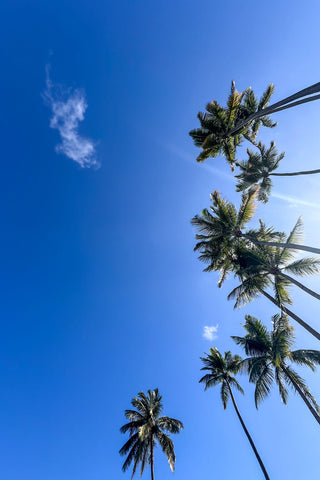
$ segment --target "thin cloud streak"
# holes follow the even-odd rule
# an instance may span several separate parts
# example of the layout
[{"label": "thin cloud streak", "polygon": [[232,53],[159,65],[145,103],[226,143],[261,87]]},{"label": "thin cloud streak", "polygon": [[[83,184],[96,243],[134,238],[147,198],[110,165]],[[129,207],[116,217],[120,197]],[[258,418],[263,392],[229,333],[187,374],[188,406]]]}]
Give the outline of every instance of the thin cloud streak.
[{"label": "thin cloud streak", "polygon": [[[285,195],[275,192],[270,196],[276,198],[277,198],[286,202],[290,204],[290,206],[295,207],[298,205],[320,209],[320,204],[312,202],[298,198]],[[173,154],[180,158],[189,163],[195,163],[195,159],[191,154],[184,151],[175,145],[171,144],[162,144],[161,145]],[[202,168],[217,176],[219,176],[231,182],[234,182],[234,178],[233,175],[229,174],[207,164],[208,163],[198,164]]]},{"label": "thin cloud streak", "polygon": [[217,338],[218,324],[215,326],[204,326],[203,333],[203,337],[208,340],[213,340]]},{"label": "thin cloud streak", "polygon": [[[171,153],[177,156],[183,160],[188,162],[189,163],[196,164],[195,157],[192,155],[184,151],[178,147],[172,144],[165,144],[161,143],[162,146]],[[203,164],[198,164],[199,167],[204,169],[215,175],[219,176],[229,181],[233,181],[233,176],[222,171],[217,168],[211,166],[206,163],[201,163]]]},{"label": "thin cloud streak", "polygon": [[277,193],[273,193],[272,196],[279,199],[289,203],[293,206],[300,205],[301,205],[318,209],[320,209],[320,204],[297,198]]},{"label": "thin cloud streak", "polygon": [[56,152],[61,153],[77,163],[83,168],[98,167],[99,164],[96,158],[96,152],[95,145],[93,141],[80,135],[78,131],[79,123],[84,120],[84,116],[88,105],[86,99],[84,91],[79,89],[72,90],[70,89],[64,90],[61,86],[53,84],[50,78],[50,69],[47,65],[46,72],[46,89],[43,95],[45,102],[51,109],[52,115],[50,119],[50,128],[58,130],[61,137],[61,143],[56,146]]}]

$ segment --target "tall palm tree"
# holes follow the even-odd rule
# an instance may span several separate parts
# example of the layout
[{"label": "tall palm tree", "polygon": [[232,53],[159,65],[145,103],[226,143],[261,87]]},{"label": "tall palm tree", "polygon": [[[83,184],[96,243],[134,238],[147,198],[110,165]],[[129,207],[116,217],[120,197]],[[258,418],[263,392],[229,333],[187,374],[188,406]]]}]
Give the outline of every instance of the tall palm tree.
[{"label": "tall palm tree", "polygon": [[316,365],[320,365],[320,351],[314,350],[291,350],[294,340],[293,328],[290,325],[286,316],[277,314],[273,318],[273,330],[269,331],[258,319],[246,314],[244,327],[246,334],[244,337],[232,336],[236,343],[242,347],[248,357],[242,363],[242,367],[249,375],[249,380],[255,384],[255,402],[257,409],[259,404],[269,393],[274,380],[278,386],[280,395],[284,404],[287,404],[288,393],[286,385],[292,387],[301,397],[316,420],[320,425],[320,408],[304,381],[291,367],[291,363],[307,366],[314,371]]},{"label": "tall palm tree", "polygon": [[257,120],[264,117],[264,115],[269,115],[292,107],[315,100],[320,99],[320,95],[318,94],[320,91],[320,82],[319,82],[297,92],[291,96],[287,97],[280,101],[263,109],[257,111],[248,116],[241,122],[228,132],[228,136],[232,136],[237,134],[241,131],[248,125]]},{"label": "tall palm tree", "polygon": [[[240,285],[232,290],[228,296],[228,300],[236,297],[236,302],[233,308],[237,308],[250,302],[260,295],[264,296],[276,306],[289,316],[316,338],[320,341],[320,333],[317,331],[291,310],[277,299],[271,296],[267,290],[273,284],[268,276],[257,275],[253,276],[248,276],[238,271],[236,275],[240,279],[241,283]],[[286,287],[282,282],[281,289],[282,287],[281,298],[289,297],[289,293],[285,291]]]},{"label": "tall palm tree", "polygon": [[[320,269],[320,260],[310,257],[306,257],[293,261],[294,254],[293,251],[287,248],[278,247],[260,246],[257,248],[250,248],[247,244],[243,247],[238,249],[238,254],[237,261],[239,265],[239,269],[236,273],[241,278],[244,276],[248,278],[260,277],[271,280],[270,284],[274,285],[275,297],[279,304],[293,304],[286,288],[292,283],[310,295],[320,300],[320,295],[307,287],[290,275],[302,276],[319,273]],[[288,237],[286,243],[294,242],[300,226],[298,221],[294,228]],[[236,294],[241,293],[242,287],[235,288]]]},{"label": "tall palm tree", "polygon": [[[319,271],[319,261],[313,258],[304,258],[291,262],[293,252],[285,248],[260,246],[249,250],[247,245],[238,247],[236,255],[233,260],[233,273],[240,279],[241,284],[233,289],[228,296],[228,299],[236,298],[235,308],[245,304],[261,294],[263,295],[274,304],[280,308],[316,338],[320,341],[320,334],[307,323],[303,321],[300,317],[287,308],[287,304],[292,304],[288,289],[289,284],[294,284],[307,293],[319,299],[319,294],[308,288],[286,272],[301,276],[315,273]],[[287,239],[287,242],[296,241],[296,235],[300,235],[301,224],[298,221]],[[270,286],[274,289],[274,298],[266,291]]]},{"label": "tall palm tree", "polygon": [[[254,247],[253,240],[260,238],[255,242],[261,249],[264,244],[273,246],[271,258],[267,256],[269,268],[274,267],[275,262],[281,262],[295,274],[304,274],[315,273],[319,267],[316,259],[302,259],[287,265],[290,256],[289,247],[295,247],[292,241],[299,242],[302,232],[302,223],[300,218],[287,238],[267,227],[260,220],[260,229],[256,231],[248,231],[246,236],[236,231],[239,224],[242,228],[242,219],[250,217],[252,213],[252,207],[250,200],[246,203],[246,197],[250,192],[243,195],[243,201],[238,213],[233,205],[217,197],[217,206],[211,209],[215,216],[204,210],[201,217],[196,217],[191,221],[204,233],[196,235],[198,242],[193,250],[200,251],[199,259],[208,265],[203,271],[220,271],[220,278],[217,285],[220,287],[229,274],[233,273],[242,283],[229,294],[228,299],[236,298],[235,308],[245,304],[262,294],[275,305],[279,307],[317,339],[320,340],[320,333],[287,307],[284,302],[291,303],[287,287],[290,281],[311,294],[319,295],[290,276],[284,271],[275,270],[277,279],[276,286],[276,298],[272,297],[267,290],[274,285],[272,281],[273,277],[273,270],[268,271],[261,258],[255,253],[258,249]],[[287,242],[270,242],[269,237],[277,236]],[[281,255],[282,249],[286,250],[283,258]],[[267,242],[260,240],[264,238]]]},{"label": "tall palm tree", "polygon": [[205,113],[201,112],[198,113],[198,118],[200,122],[200,128],[193,129],[189,133],[197,147],[201,147],[202,151],[197,158],[197,162],[202,162],[210,157],[225,156],[233,172],[237,145],[238,146],[241,142],[244,137],[249,141],[254,142],[261,124],[268,127],[272,127],[277,126],[266,115],[250,123],[250,125],[238,130],[235,135],[229,135],[229,131],[245,119],[249,117],[257,111],[266,107],[274,90],[274,88],[272,84],[267,88],[259,102],[258,101],[253,91],[249,88],[242,92],[238,92],[235,88],[235,82],[233,81],[231,87],[231,92],[228,99],[226,108],[222,107],[217,101],[213,101],[207,104]]},{"label": "tall palm tree", "polygon": [[205,355],[207,357],[201,357],[204,367],[200,370],[205,370],[209,372],[202,377],[198,383],[205,383],[205,390],[216,385],[221,385],[221,397],[224,409],[226,409],[229,398],[230,397],[239,420],[257,459],[266,480],[269,480],[269,476],[252,439],[248,431],[240,413],[233,394],[232,387],[236,388],[239,392],[244,393],[242,388],[234,376],[239,370],[241,365],[242,359],[240,356],[236,355],[233,356],[230,351],[225,352],[224,356],[215,348],[210,348],[210,353]]},{"label": "tall palm tree", "polygon": [[259,184],[258,199],[266,204],[272,188],[272,183],[271,176],[293,176],[315,174],[320,173],[320,169],[296,172],[284,173],[276,173],[274,172],[278,167],[285,154],[283,152],[278,155],[275,144],[275,142],[271,142],[270,147],[268,148],[260,142],[256,145],[259,151],[257,153],[247,148],[248,158],[246,161],[239,161],[235,164],[240,168],[241,173],[234,176],[239,179],[235,189],[238,191],[244,191]]},{"label": "tall palm tree", "polygon": [[140,474],[142,475],[146,464],[150,464],[151,470],[151,480],[154,480],[154,450],[157,441],[160,445],[163,452],[167,457],[170,468],[173,472],[176,459],[173,442],[168,434],[179,433],[183,428],[183,424],[178,420],[165,416],[159,417],[163,408],[162,401],[162,396],[160,396],[158,389],[153,390],[148,390],[147,396],[142,392],[132,399],[131,404],[137,410],[126,410],[125,415],[129,422],[122,426],[120,430],[123,433],[129,432],[130,439],[122,446],[119,452],[121,456],[128,455],[122,467],[123,471],[126,471],[133,461],[132,479],[136,471],[138,464],[141,463],[141,467]]},{"label": "tall palm tree", "polygon": [[245,227],[253,217],[257,206],[256,200],[259,192],[259,187],[250,189],[242,194],[241,204],[238,211],[235,205],[222,198],[217,190],[210,195],[212,203],[210,210],[206,209],[202,210],[201,215],[196,215],[190,222],[197,227],[200,232],[195,238],[200,241],[196,244],[195,251],[205,252],[207,248],[211,249],[214,248],[219,249],[223,245],[228,245],[229,248],[241,239],[249,240],[252,244],[288,248],[320,254],[320,249],[300,244],[302,233],[302,221],[300,217],[295,228],[295,243],[286,241],[286,243],[281,242],[284,236],[283,233],[276,232],[271,228],[266,228],[264,224],[260,221],[260,229],[256,230],[252,229],[248,231],[244,231]]}]

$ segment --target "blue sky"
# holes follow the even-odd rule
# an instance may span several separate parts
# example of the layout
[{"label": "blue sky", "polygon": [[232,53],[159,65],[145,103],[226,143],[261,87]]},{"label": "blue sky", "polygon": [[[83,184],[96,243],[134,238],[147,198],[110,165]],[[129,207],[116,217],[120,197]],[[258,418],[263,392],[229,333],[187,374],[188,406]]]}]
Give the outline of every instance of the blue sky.
[{"label": "blue sky", "polygon": [[[211,159],[201,166],[194,161],[198,153],[187,133],[197,125],[196,113],[212,98],[224,102],[234,77],[240,90],[251,85],[259,95],[270,81],[276,84],[275,101],[320,80],[319,53],[319,2],[294,3],[288,1],[254,2],[170,1],[44,1],[6,0],[0,5],[1,65],[1,92],[2,174],[0,178],[1,226],[1,344],[0,473],[6,480],[93,480],[130,478],[130,473],[122,474],[118,451],[126,438],[118,432],[131,398],[141,390],[158,387],[163,396],[166,414],[183,420],[186,429],[175,439],[177,461],[174,479],[222,478],[256,480],[261,474],[231,406],[223,412],[218,390],[201,391],[199,357],[214,344],[220,349],[237,351],[229,335],[241,335],[244,313],[252,313],[268,323],[275,310],[262,299],[236,312],[226,298],[234,283],[231,279],[219,292],[215,274],[204,274],[192,250],[195,236],[188,220],[209,204],[209,192],[217,189],[237,203],[231,175],[222,159]],[[273,480],[284,478],[319,478],[319,427],[301,400],[292,392],[288,407],[283,406],[276,391],[255,411],[251,387],[245,378],[239,378],[247,394],[236,400]],[[275,139],[281,151],[287,151],[281,171],[319,167],[319,102],[277,114],[278,129],[260,134],[265,141]],[[289,230],[301,213],[305,221],[306,243],[315,246],[319,238],[319,177],[275,181],[274,195],[267,207],[259,207],[258,215],[278,228]],[[294,310],[318,329],[317,303],[295,290]],[[173,478],[165,459],[156,452],[156,478]],[[297,326],[297,348],[319,348],[316,342]],[[320,399],[319,375],[301,370],[315,396]],[[204,326],[217,327],[217,337],[213,342],[203,337]],[[307,279],[306,284],[319,291],[318,278]],[[50,83],[45,75],[49,64]]]}]

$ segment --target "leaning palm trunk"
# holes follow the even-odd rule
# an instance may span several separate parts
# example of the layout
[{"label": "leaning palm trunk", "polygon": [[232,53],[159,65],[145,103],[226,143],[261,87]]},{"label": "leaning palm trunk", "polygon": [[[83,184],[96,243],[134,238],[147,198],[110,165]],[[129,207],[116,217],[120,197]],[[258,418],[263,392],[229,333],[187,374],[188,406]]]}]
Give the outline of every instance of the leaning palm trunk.
[{"label": "leaning palm trunk", "polygon": [[310,295],[319,300],[320,300],[320,295],[307,287],[306,287],[298,281],[290,276],[281,271],[280,276],[281,276],[300,288],[301,289]]},{"label": "leaning palm trunk", "polygon": [[291,243],[272,242],[259,240],[252,238],[250,235],[244,234],[242,236],[248,239],[253,243],[257,245],[263,245],[277,247],[284,248],[288,248],[292,249],[305,251],[317,254],[320,254],[320,249],[318,248],[302,245]]},{"label": "leaning palm trunk", "polygon": [[239,411],[236,403],[234,398],[232,390],[228,381],[227,382],[227,383],[230,394],[232,401],[234,407],[240,422],[247,437],[256,457],[266,480],[270,480],[269,476],[256,448],[254,443],[247,429]]},{"label": "leaning palm trunk", "polygon": [[150,460],[151,474],[151,480],[154,480],[154,444],[152,439],[151,444]]},{"label": "leaning palm trunk", "polygon": [[317,412],[315,408],[311,405],[308,399],[303,391],[296,381],[287,368],[283,365],[282,368],[285,373],[288,377],[292,383],[295,389],[299,394],[314,417],[319,424],[320,424],[320,416]]},{"label": "leaning palm trunk", "polygon": [[309,333],[319,340],[320,340],[320,333],[318,332],[305,322],[298,316],[293,312],[286,307],[282,305],[281,305],[270,295],[265,291],[264,290],[260,290],[263,295],[268,299],[275,305],[280,308],[280,309],[294,320],[301,326],[306,329]]},{"label": "leaning palm trunk", "polygon": [[238,132],[250,122],[267,115],[278,112],[282,110],[296,106],[305,103],[319,99],[320,95],[308,96],[320,92],[320,82],[317,83],[298,92],[272,105],[253,114],[230,131],[228,135],[234,135]]},{"label": "leaning palm trunk", "polygon": [[315,169],[317,170],[302,171],[298,172],[282,173],[269,173],[268,176],[292,176],[307,175],[320,173],[320,169]]}]

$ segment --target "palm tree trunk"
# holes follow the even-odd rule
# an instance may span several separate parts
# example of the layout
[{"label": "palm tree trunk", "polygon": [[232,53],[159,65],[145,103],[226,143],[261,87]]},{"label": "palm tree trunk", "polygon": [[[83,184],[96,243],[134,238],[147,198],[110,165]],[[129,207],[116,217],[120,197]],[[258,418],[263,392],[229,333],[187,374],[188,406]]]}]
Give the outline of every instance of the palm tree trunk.
[{"label": "palm tree trunk", "polygon": [[150,457],[151,475],[151,480],[154,480],[154,443],[152,438],[151,440],[151,453]]},{"label": "palm tree trunk", "polygon": [[252,448],[259,463],[260,467],[263,472],[264,476],[266,480],[270,480],[269,476],[256,448],[254,443],[249,433],[241,416],[234,398],[232,390],[228,381],[226,381],[227,383],[230,394],[232,401],[234,407],[240,422],[247,437]]},{"label": "palm tree trunk", "polygon": [[250,116],[244,121],[230,131],[227,135],[233,135],[239,131],[248,123],[261,117],[301,104],[316,100],[320,98],[320,95],[317,95],[300,100],[295,102],[295,100],[311,95],[320,91],[320,82],[319,82],[288,97],[262,110],[255,113]]},{"label": "palm tree trunk", "polygon": [[273,304],[282,309],[282,311],[288,315],[294,320],[301,326],[306,329],[309,333],[319,340],[320,340],[320,333],[313,329],[310,325],[305,322],[298,316],[286,307],[281,305],[270,295],[265,291],[264,290],[260,290],[263,295],[270,300]]},{"label": "palm tree trunk", "polygon": [[320,300],[320,295],[312,290],[306,287],[298,281],[290,276],[281,271],[281,273],[279,273],[279,275],[285,278],[292,283],[297,286],[304,291],[315,298],[319,300]]},{"label": "palm tree trunk", "polygon": [[289,243],[273,242],[258,240],[253,238],[249,235],[245,234],[242,236],[248,239],[253,243],[257,245],[262,245],[278,247],[283,248],[288,248],[292,249],[305,251],[317,254],[320,254],[320,249],[318,248],[307,246],[297,244]]},{"label": "palm tree trunk", "polygon": [[304,175],[315,174],[320,173],[320,169],[315,169],[317,170],[302,171],[298,172],[282,173],[270,173],[269,176],[293,176]]},{"label": "palm tree trunk", "polygon": [[319,415],[311,404],[303,391],[295,380],[285,366],[282,366],[282,368],[286,374],[290,379],[290,380],[294,386],[294,387],[301,397],[316,420],[320,425],[320,417]]}]

